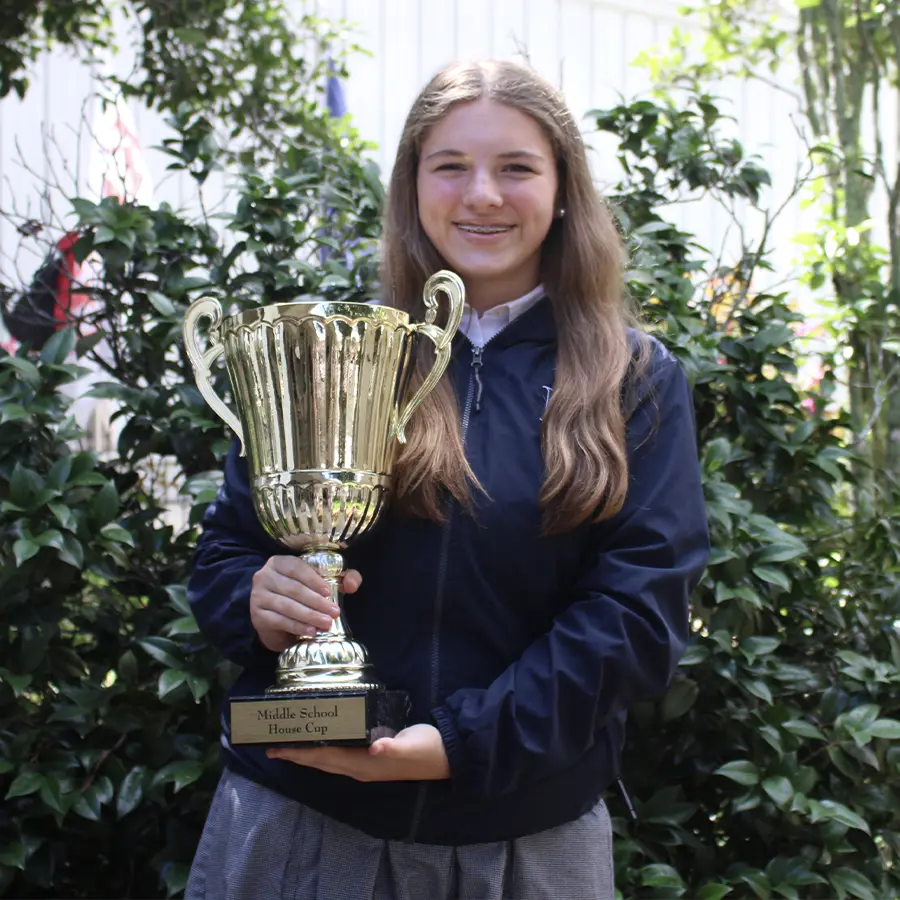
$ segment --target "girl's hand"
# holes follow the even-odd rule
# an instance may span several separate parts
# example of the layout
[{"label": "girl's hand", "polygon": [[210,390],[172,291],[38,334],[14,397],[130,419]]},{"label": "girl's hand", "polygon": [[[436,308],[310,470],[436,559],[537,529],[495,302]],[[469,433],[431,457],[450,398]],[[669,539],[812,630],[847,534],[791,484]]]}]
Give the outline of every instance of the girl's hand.
[{"label": "girl's hand", "polygon": [[[250,598],[250,611],[251,621],[263,645],[274,652],[281,652],[294,644],[298,637],[311,637],[318,631],[328,631],[333,621],[339,614],[339,608],[330,600],[331,592],[326,581],[305,562],[293,556],[272,556],[264,567],[255,573]],[[343,592],[349,594],[358,591],[362,578],[356,570],[348,570],[343,575]]]},{"label": "girl's hand", "polygon": [[304,748],[300,747],[270,748],[267,752],[267,757],[282,760],[363,781],[442,780],[450,777],[450,769],[440,732],[433,726],[426,724],[415,724],[401,731],[393,738],[381,738],[366,748],[330,746]]}]

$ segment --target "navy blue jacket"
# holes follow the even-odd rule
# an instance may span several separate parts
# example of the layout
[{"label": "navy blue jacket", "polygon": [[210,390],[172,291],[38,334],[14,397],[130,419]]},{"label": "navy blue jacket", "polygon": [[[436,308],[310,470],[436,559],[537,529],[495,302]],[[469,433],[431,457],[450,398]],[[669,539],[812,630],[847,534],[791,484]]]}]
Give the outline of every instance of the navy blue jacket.
[{"label": "navy blue jacket", "polygon": [[[642,393],[627,425],[630,481],[625,507],[611,519],[553,537],[542,537],[538,496],[544,473],[540,444],[541,419],[554,377],[556,342],[551,302],[546,297],[493,338],[483,350],[478,405],[471,344],[458,334],[449,371],[461,405],[467,457],[487,496],[477,496],[475,517],[451,503],[446,525],[387,512],[372,532],[345,551],[346,564],[364,575],[360,592],[345,598],[345,614],[355,637],[367,647],[379,677],[390,687],[410,692],[413,722],[435,723],[442,735],[453,775],[448,781],[365,783],[266,758],[262,747],[231,747],[223,714],[225,764],[243,775],[379,838],[446,844],[507,840],[569,822],[593,807],[618,773],[626,706],[664,691],[689,638],[688,597],[704,570],[709,549],[690,390],[679,364],[657,343]],[[247,469],[235,443],[227,459],[224,486],[206,516],[188,594],[200,627],[227,657],[244,667],[232,695],[252,695],[272,684],[276,656],[261,646],[249,621],[251,578],[270,556],[287,552],[258,525],[249,494]]]}]

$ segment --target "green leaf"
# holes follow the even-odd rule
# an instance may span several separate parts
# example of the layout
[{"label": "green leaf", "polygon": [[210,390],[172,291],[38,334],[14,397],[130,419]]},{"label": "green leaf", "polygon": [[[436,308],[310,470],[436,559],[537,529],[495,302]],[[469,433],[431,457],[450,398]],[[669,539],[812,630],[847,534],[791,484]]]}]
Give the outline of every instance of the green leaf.
[{"label": "green leaf", "polygon": [[95,497],[92,506],[92,512],[98,524],[103,524],[108,523],[118,514],[120,505],[119,496],[115,485],[112,481],[107,481]]},{"label": "green leaf", "polygon": [[895,719],[881,718],[872,723],[866,730],[874,737],[890,740],[895,740],[900,739],[900,721]]},{"label": "green leaf", "polygon": [[101,813],[101,802],[94,785],[92,783],[80,796],[72,808],[74,812],[82,817],[91,821],[99,821]]},{"label": "green leaf", "polygon": [[68,506],[62,503],[54,502],[50,502],[48,507],[56,518],[61,526],[67,530],[73,530],[75,523],[75,516],[73,510]]},{"label": "green leaf", "polygon": [[672,683],[661,704],[661,714],[664,721],[670,721],[680,717],[689,711],[696,701],[699,694],[699,687],[695,681],[685,678],[677,678]]},{"label": "green leaf", "polygon": [[193,615],[189,615],[180,617],[174,620],[167,626],[166,631],[167,635],[197,634],[200,630],[196,620]]},{"label": "green leaf", "polygon": [[22,508],[29,508],[44,486],[44,481],[37,473],[17,462],[14,468],[12,477],[10,481],[10,490],[9,497],[10,501]]},{"label": "green leaf", "polygon": [[18,698],[30,685],[34,676],[30,674],[15,675],[4,668],[0,668],[0,681],[7,683],[13,690],[14,695]]},{"label": "green leaf", "polygon": [[59,559],[64,562],[78,569],[82,568],[84,560],[84,556],[82,544],[71,534],[64,535],[63,548],[59,554]]},{"label": "green leaf", "polygon": [[726,885],[718,884],[707,884],[701,889],[697,895],[697,900],[720,900],[732,892],[732,888]]},{"label": "green leaf", "polygon": [[67,357],[74,352],[76,341],[76,336],[73,328],[67,327],[54,333],[43,346],[40,356],[43,362],[47,364],[63,364]]},{"label": "green leaf", "polygon": [[795,336],[794,330],[784,324],[775,324],[763,328],[750,342],[751,346],[757,350],[765,350],[774,347],[779,347],[793,340]]},{"label": "green leaf", "polygon": [[165,586],[165,592],[169,595],[172,606],[184,615],[192,615],[191,609],[187,597],[186,586],[179,584]]},{"label": "green leaf", "polygon": [[875,704],[863,704],[838,717],[837,724],[843,726],[849,733],[864,732],[868,735],[870,727],[876,722],[880,714],[880,707]]},{"label": "green leaf", "polygon": [[757,577],[766,582],[782,587],[784,590],[789,591],[791,586],[791,582],[785,573],[777,569],[772,568],[768,566],[753,566],[752,571]]},{"label": "green leaf", "polygon": [[782,723],[782,728],[798,736],[811,738],[821,740],[826,740],[825,736],[820,729],[805,721],[801,720],[789,720]]},{"label": "green leaf", "polygon": [[22,843],[17,842],[0,845],[0,865],[3,865],[23,870],[27,859],[26,848]]},{"label": "green leaf", "polygon": [[66,455],[55,462],[47,476],[46,481],[49,485],[57,489],[62,489],[65,485],[71,473],[73,465],[73,459],[71,455]]},{"label": "green leaf", "polygon": [[34,389],[40,388],[41,382],[41,376],[37,367],[30,361],[20,357],[11,356],[7,356],[0,359],[0,363],[16,369],[27,384]]},{"label": "green leaf", "polygon": [[751,679],[742,682],[744,687],[751,693],[770,705],[774,704],[773,697],[770,689],[766,683],[760,680]]},{"label": "green leaf", "polygon": [[162,876],[165,882],[167,891],[167,897],[174,897],[183,893],[187,885],[190,871],[190,866],[183,863],[169,863],[163,869]]},{"label": "green leaf", "polygon": [[173,317],[176,315],[176,308],[170,299],[163,294],[155,291],[148,291],[147,296],[150,303],[162,316]]},{"label": "green leaf", "polygon": [[796,543],[786,544],[774,544],[767,547],[760,551],[754,558],[754,562],[757,564],[776,562],[786,562],[804,555],[806,552],[806,547],[802,542],[798,541]]},{"label": "green leaf", "polygon": [[760,774],[756,765],[750,761],[744,760],[738,760],[725,764],[714,772],[717,774],[726,777],[742,785],[749,786],[758,784],[760,780]]},{"label": "green leaf", "polygon": [[842,900],[848,894],[861,900],[883,900],[878,896],[872,883],[862,874],[852,869],[843,867],[833,870],[828,876],[830,883],[839,893]]},{"label": "green leaf", "polygon": [[41,548],[39,544],[32,540],[24,538],[20,538],[13,544],[13,551],[16,561],[17,566],[21,567],[25,561],[35,556],[39,553]]},{"label": "green leaf", "polygon": [[773,776],[762,780],[762,787],[772,800],[780,807],[787,807],[790,803],[794,795],[794,790],[790,781],[785,776]]},{"label": "green leaf", "polygon": [[643,867],[640,871],[640,883],[644,886],[665,888],[676,891],[676,896],[682,896],[686,888],[681,877],[673,867],[662,864],[656,864]]},{"label": "green leaf", "polygon": [[13,781],[6,795],[6,799],[29,795],[40,790],[44,782],[43,776],[38,773],[32,772],[25,772],[18,775]]},{"label": "green leaf", "polygon": [[759,636],[752,636],[745,639],[740,642],[740,649],[752,657],[754,657],[771,654],[780,646],[781,642],[778,638]]},{"label": "green leaf", "polygon": [[69,484],[74,487],[93,486],[103,486],[107,484],[108,480],[98,472],[87,472],[75,476]]},{"label": "green leaf", "polygon": [[0,409],[0,424],[5,424],[9,422],[26,420],[30,419],[32,414],[22,406],[14,403],[4,403]]},{"label": "green leaf", "polygon": [[172,641],[161,637],[149,637],[138,642],[141,647],[151,656],[158,661],[171,668],[180,669],[184,664],[184,660],[178,645]]},{"label": "green leaf", "polygon": [[117,817],[123,818],[136,808],[143,798],[143,787],[146,774],[145,766],[135,766],[125,777],[119,787],[116,802]]},{"label": "green leaf", "polygon": [[102,528],[100,533],[105,539],[133,547],[135,546],[134,536],[128,530],[117,524],[108,524]]},{"label": "green leaf", "polygon": [[64,809],[62,795],[62,787],[58,778],[51,774],[43,778],[41,786],[39,790],[39,795],[45,804],[57,812],[64,813]]},{"label": "green leaf", "polygon": [[816,822],[824,820],[834,820],[850,828],[859,830],[867,834],[871,834],[870,826],[863,818],[844,805],[834,800],[825,800],[821,801],[810,801],[811,822]]},{"label": "green leaf", "polygon": [[35,542],[41,547],[52,547],[58,549],[62,549],[64,540],[64,536],[58,530],[50,528],[35,537]]},{"label": "green leaf", "polygon": [[153,780],[155,784],[174,783],[176,793],[188,785],[193,783],[200,778],[204,770],[204,766],[202,762],[194,760],[181,760],[166,765],[156,773]]},{"label": "green leaf", "polygon": [[208,679],[203,677],[190,674],[187,679],[188,684],[195,702],[199,702],[208,692],[210,688],[210,683]]},{"label": "green leaf", "polygon": [[187,678],[187,673],[179,669],[174,669],[170,668],[163,671],[159,677],[158,684],[158,694],[161,699],[174,690],[184,684]]}]

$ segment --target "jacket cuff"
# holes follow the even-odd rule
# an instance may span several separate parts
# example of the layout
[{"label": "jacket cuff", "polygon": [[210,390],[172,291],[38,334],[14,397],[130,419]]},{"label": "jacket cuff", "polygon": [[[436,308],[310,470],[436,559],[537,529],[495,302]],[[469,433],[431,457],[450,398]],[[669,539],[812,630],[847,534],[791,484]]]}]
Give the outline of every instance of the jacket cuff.
[{"label": "jacket cuff", "polygon": [[446,755],[449,763],[452,783],[457,787],[462,786],[464,779],[464,763],[462,741],[458,732],[452,715],[448,709],[442,706],[432,710],[431,714],[441,735]]}]

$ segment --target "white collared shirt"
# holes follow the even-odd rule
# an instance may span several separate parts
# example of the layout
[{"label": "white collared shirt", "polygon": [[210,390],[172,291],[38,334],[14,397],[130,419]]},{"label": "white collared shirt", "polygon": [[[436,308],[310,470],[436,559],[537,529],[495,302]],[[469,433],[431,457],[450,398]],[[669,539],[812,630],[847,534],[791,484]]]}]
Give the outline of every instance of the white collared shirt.
[{"label": "white collared shirt", "polygon": [[[491,308],[480,315],[469,305],[465,304],[459,329],[467,338],[474,347],[482,347],[512,322],[537,303],[545,294],[544,286],[540,285],[523,296]],[[370,305],[381,305],[381,301],[377,299],[366,301]]]},{"label": "white collared shirt", "polygon": [[546,294],[542,284],[523,296],[488,309],[480,315],[466,303],[459,330],[467,337],[474,347],[482,347],[512,322],[537,303]]}]

